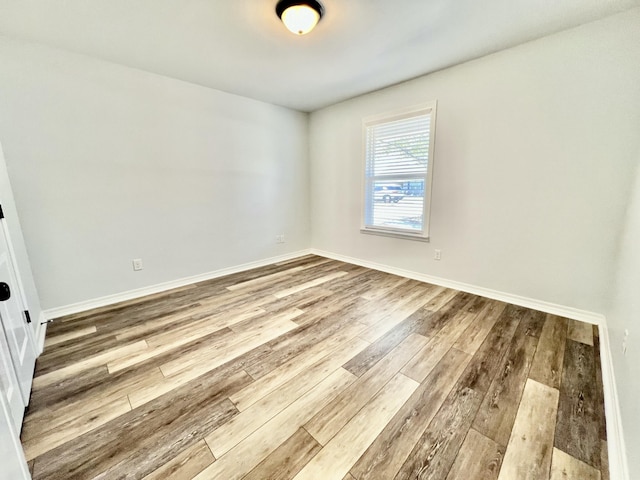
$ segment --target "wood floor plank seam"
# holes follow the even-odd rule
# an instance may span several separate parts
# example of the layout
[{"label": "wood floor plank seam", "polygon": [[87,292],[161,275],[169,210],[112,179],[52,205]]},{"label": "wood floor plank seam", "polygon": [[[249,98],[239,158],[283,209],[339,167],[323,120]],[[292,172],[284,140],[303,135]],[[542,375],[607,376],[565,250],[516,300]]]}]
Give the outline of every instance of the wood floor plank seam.
[{"label": "wood floor plank seam", "polygon": [[89,411],[78,417],[72,422],[67,423],[64,427],[41,432],[36,436],[26,442],[23,438],[23,444],[27,460],[31,460],[67,442],[67,441],[94,430],[123,414],[131,411],[132,409],[127,397],[125,396],[114,400],[108,407],[102,407]]},{"label": "wood floor plank seam", "polygon": [[394,375],[402,371],[403,366],[414,353],[425,341],[424,337],[413,333],[392,350],[379,362],[357,380],[332,402],[314,416],[305,426],[307,430],[321,445],[325,445],[337,432],[347,422],[365,407],[369,400],[375,396],[392,379]]},{"label": "wood floor plank seam", "polygon": [[[534,338],[524,335],[522,344],[512,343],[512,347],[518,344],[518,350],[512,353],[517,357],[509,358],[510,351],[506,352],[502,362],[503,369],[497,372],[485,396],[482,404],[473,424],[478,431],[506,448],[509,439],[509,435],[524,393],[524,383],[529,376],[530,369],[538,347],[539,341],[527,341]],[[508,392],[510,386],[515,389],[515,397],[500,409],[495,397],[500,393]],[[522,360],[520,372],[512,371],[518,368],[518,360]],[[519,374],[521,378],[513,378],[513,374]],[[511,411],[505,411],[505,406],[508,410],[512,406]],[[522,350],[522,356],[517,356]],[[518,383],[513,385],[514,379]],[[481,412],[483,418],[479,419]],[[497,409],[503,410],[497,413]],[[529,353],[525,350],[529,348]],[[489,399],[490,395],[494,398]]]},{"label": "wood floor plank seam", "polygon": [[[295,376],[244,409],[241,409],[239,414],[229,422],[207,436],[207,441],[216,457],[221,456],[294,402],[342,368],[339,354],[334,356],[329,355],[314,364],[307,372]],[[345,352],[357,351],[362,349],[366,344],[354,337],[350,342],[344,345]],[[233,403],[233,395],[231,399]]]},{"label": "wood floor plank seam", "polygon": [[315,480],[321,478],[325,480],[340,480],[348,473],[351,466],[369,446],[384,427],[385,421],[391,418],[402,406],[413,393],[420,384],[399,373],[387,385],[388,389],[384,389],[356,416],[346,425],[337,434],[294,478],[294,480]]},{"label": "wood floor plank seam", "polygon": [[349,471],[355,478],[372,480],[380,478],[394,478],[422,437],[428,426],[441,408],[470,362],[472,357],[465,353],[452,348],[425,380],[419,386],[357,462]]},{"label": "wood floor plank seam", "polygon": [[97,332],[95,325],[92,325],[76,331],[65,334],[55,335],[46,338],[45,343],[45,348],[50,348],[54,346],[71,340],[75,340],[81,337],[92,334]]},{"label": "wood floor plank seam", "polygon": [[131,352],[140,351],[149,347],[145,340],[140,340],[133,344],[122,347],[118,347],[108,351],[98,354],[83,361],[40,376],[35,377],[33,383],[35,388],[46,386],[83,371],[93,366],[103,364],[106,358],[115,357],[124,351]]},{"label": "wood floor plank seam", "polygon": [[437,479],[445,477],[453,465],[470,427],[473,418],[479,407],[481,396],[474,390],[465,386],[463,382],[458,381],[440,405],[423,432],[417,440],[409,454],[403,457],[404,462],[400,465],[394,478],[400,479],[408,476],[417,475],[426,479]]},{"label": "wood floor plank seam", "polygon": [[341,338],[338,335],[335,340],[336,344],[332,348],[328,340],[333,340],[332,336],[327,339],[327,345],[332,350],[324,351],[321,349],[317,352],[311,349],[293,358],[288,362],[273,370],[271,375],[262,377],[254,382],[245,389],[234,395],[231,399],[241,411],[249,407],[258,400],[264,396],[270,393],[291,378],[297,376],[306,365],[310,368],[330,358],[334,353],[339,354],[336,350],[342,349],[351,344],[357,345],[355,352],[360,352],[370,344],[360,338],[354,333],[358,330],[357,326],[354,331],[347,334]]},{"label": "wood floor plank seam", "polygon": [[548,478],[551,466],[551,449],[554,439],[554,429],[544,420],[549,417],[553,417],[558,407],[559,392],[543,384],[528,379],[523,396],[527,399],[521,403],[506,451],[503,466],[500,471],[499,480],[510,480],[516,478],[527,480],[531,479]]},{"label": "wood floor plank seam", "polygon": [[[227,452],[195,478],[199,480],[224,478],[228,480],[236,480],[241,478],[274,451],[284,441],[298,429],[315,411],[320,409],[344,388],[354,381],[355,377],[345,370],[340,368],[331,376],[270,420],[244,440]],[[240,461],[240,466],[236,463]]]},{"label": "wood floor plank seam", "polygon": [[453,464],[445,480],[495,480],[501,467],[504,454],[504,449],[487,437],[478,432],[474,429],[470,428],[461,444]]}]

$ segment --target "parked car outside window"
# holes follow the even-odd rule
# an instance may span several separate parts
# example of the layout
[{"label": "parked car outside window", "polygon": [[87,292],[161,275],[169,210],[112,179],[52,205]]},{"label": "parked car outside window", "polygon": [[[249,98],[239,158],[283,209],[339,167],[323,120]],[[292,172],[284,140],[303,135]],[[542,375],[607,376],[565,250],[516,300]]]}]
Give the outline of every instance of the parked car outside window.
[{"label": "parked car outside window", "polygon": [[374,186],[374,201],[382,201],[385,203],[397,203],[404,198],[404,192],[402,186],[398,185],[378,185],[380,184]]}]

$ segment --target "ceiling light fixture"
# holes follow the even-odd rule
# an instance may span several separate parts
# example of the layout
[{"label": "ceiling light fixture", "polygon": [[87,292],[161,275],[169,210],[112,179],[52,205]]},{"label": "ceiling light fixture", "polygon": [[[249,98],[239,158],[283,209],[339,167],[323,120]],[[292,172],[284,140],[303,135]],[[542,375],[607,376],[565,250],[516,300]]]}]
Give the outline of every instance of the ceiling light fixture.
[{"label": "ceiling light fixture", "polygon": [[309,33],[321,19],[324,13],[324,8],[321,3],[315,0],[280,0],[276,6],[276,12],[278,16],[282,21],[288,30],[297,35],[303,35]]}]

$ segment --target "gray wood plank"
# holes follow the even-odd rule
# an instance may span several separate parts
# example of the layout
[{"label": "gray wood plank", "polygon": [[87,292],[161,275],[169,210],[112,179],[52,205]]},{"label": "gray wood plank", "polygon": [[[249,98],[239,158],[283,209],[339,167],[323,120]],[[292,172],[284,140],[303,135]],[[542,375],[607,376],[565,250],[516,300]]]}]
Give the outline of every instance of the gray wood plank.
[{"label": "gray wood plank", "polygon": [[592,325],[587,323],[576,320],[571,319],[569,320],[567,337],[571,340],[587,344],[593,346],[593,334]]},{"label": "gray wood plank", "polygon": [[536,349],[538,338],[525,335],[525,328],[518,328],[512,342],[475,418],[473,425],[476,430],[501,445],[506,446],[509,440],[519,403]]},{"label": "gray wood plank", "polygon": [[539,337],[543,328],[545,320],[545,313],[529,309],[524,307],[513,305],[508,305],[505,310],[505,315],[511,318],[515,318],[519,319],[525,335]]},{"label": "gray wood plank", "polygon": [[293,435],[245,476],[242,480],[288,480],[294,477],[308,462],[312,458],[321,450],[321,445],[317,443],[309,433],[303,428],[299,428]]},{"label": "gray wood plank", "polygon": [[488,389],[499,367],[500,363],[510,344],[517,328],[520,322],[520,318],[514,316],[505,309],[503,313],[497,321],[463,373],[461,382],[466,386],[475,390],[484,395]]},{"label": "gray wood plank", "polygon": [[548,420],[555,417],[557,410],[559,394],[557,390],[535,381],[528,379],[526,385],[499,475],[499,480],[535,480],[548,479],[552,457],[553,441],[553,422]]},{"label": "gray wood plank", "polygon": [[598,326],[593,325],[594,359],[596,386],[596,406],[598,418],[600,439],[605,441],[607,440],[606,423],[603,380],[602,375],[602,365],[600,345],[600,340]]},{"label": "gray wood plank", "polygon": [[445,478],[454,462],[480,404],[483,397],[477,392],[459,383],[444,402],[440,410],[429,424],[426,430],[416,443],[413,449],[395,477],[396,480],[411,478],[418,478],[422,480],[439,480]]},{"label": "gray wood plank", "polygon": [[159,468],[150,473],[149,475],[145,476],[143,480],[180,480],[193,477],[216,460],[203,439],[195,444],[185,449],[176,456],[168,461]]},{"label": "gray wood plank", "polygon": [[432,311],[426,306],[422,309],[414,314],[415,318],[410,319],[414,324],[413,331],[426,337],[432,337],[457,315],[462,311],[471,313],[475,313],[486,303],[486,299],[463,292],[459,292],[447,303],[439,309]]},{"label": "gray wood plank", "polygon": [[402,367],[421,347],[427,341],[423,336],[413,334],[408,337],[372,368],[346,389],[324,408],[313,417],[305,426],[308,432],[324,446],[360,409],[364,407],[379,390],[395,376]]},{"label": "gray wood plank", "polygon": [[567,319],[553,315],[547,314],[546,318],[529,376],[530,378],[554,388],[559,388],[560,385],[566,340],[567,330]]},{"label": "gray wood plank", "polygon": [[348,473],[350,468],[370,445],[404,404],[408,401],[419,385],[418,383],[401,374],[397,374],[381,391],[350,420],[296,476],[294,480],[340,480]]},{"label": "gray wood plank", "polygon": [[138,478],[152,472],[226,421],[238,412],[227,396],[248,384],[252,380],[244,371],[216,380],[204,376],[181,388],[136,409],[39,457],[35,465],[34,477],[58,479],[69,478]]},{"label": "gray wood plank", "polygon": [[369,448],[352,468],[351,472],[358,480],[389,478],[393,478],[430,422],[433,418],[457,381],[460,375],[469,361],[470,356],[452,348],[443,358],[432,372],[422,383]]},{"label": "gray wood plank", "polygon": [[600,471],[586,464],[554,447],[550,475],[550,480],[569,480],[573,479],[588,480],[601,480],[601,476]]},{"label": "gray wood plank", "polygon": [[495,301],[487,301],[484,307],[477,313],[477,317],[472,324],[468,326],[453,346],[458,349],[470,354],[474,355],[487,336],[506,307],[506,303]]},{"label": "gray wood plank", "polygon": [[446,479],[447,480],[497,480],[504,455],[505,448],[473,429],[470,429],[464,442]]},{"label": "gray wood plank", "polygon": [[361,376],[388,354],[392,350],[412,333],[412,328],[406,326],[401,324],[389,330],[389,332],[373,343],[360,353],[343,365],[346,370],[359,377]]},{"label": "gray wood plank", "polygon": [[565,356],[555,437],[555,447],[596,468],[600,469],[600,421],[598,413],[597,383],[595,376],[595,363],[594,346],[568,339],[566,345]]},{"label": "gray wood plank", "polygon": [[609,480],[610,478],[609,468],[608,449],[608,442],[604,440],[601,440],[601,468],[600,468],[602,480]]}]

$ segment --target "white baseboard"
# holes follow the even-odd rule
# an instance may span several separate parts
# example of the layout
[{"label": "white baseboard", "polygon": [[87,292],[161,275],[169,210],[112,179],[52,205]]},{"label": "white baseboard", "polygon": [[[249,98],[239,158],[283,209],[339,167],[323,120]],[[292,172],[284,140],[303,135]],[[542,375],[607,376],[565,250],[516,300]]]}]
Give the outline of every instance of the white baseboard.
[{"label": "white baseboard", "polygon": [[64,316],[82,312],[153,294],[158,293],[187,285],[212,279],[292,259],[310,254],[311,250],[307,249],[288,254],[264,259],[218,270],[150,286],[93,299],[68,305],[45,310],[43,313],[47,321]]},{"label": "white baseboard", "polygon": [[620,411],[612,357],[607,326],[605,321],[605,324],[599,326],[600,338],[600,348],[605,406],[610,477],[611,480],[629,480],[629,475],[625,444],[623,432],[621,413]]},{"label": "white baseboard", "polygon": [[81,312],[133,299],[183,286],[288,260],[309,254],[313,254],[397,275],[502,301],[549,313],[598,325],[605,325],[604,315],[561,305],[493,290],[477,286],[398,268],[369,261],[312,248],[280,256],[264,259],[176,280],[93,299],[64,306],[45,310],[44,315],[47,321],[67,315]]},{"label": "white baseboard", "polygon": [[394,267],[312,248],[311,253],[333,259],[417,280],[478,295],[489,298],[569,318],[597,325],[602,325],[606,322],[604,315],[548,302],[489,289],[477,286]]}]

